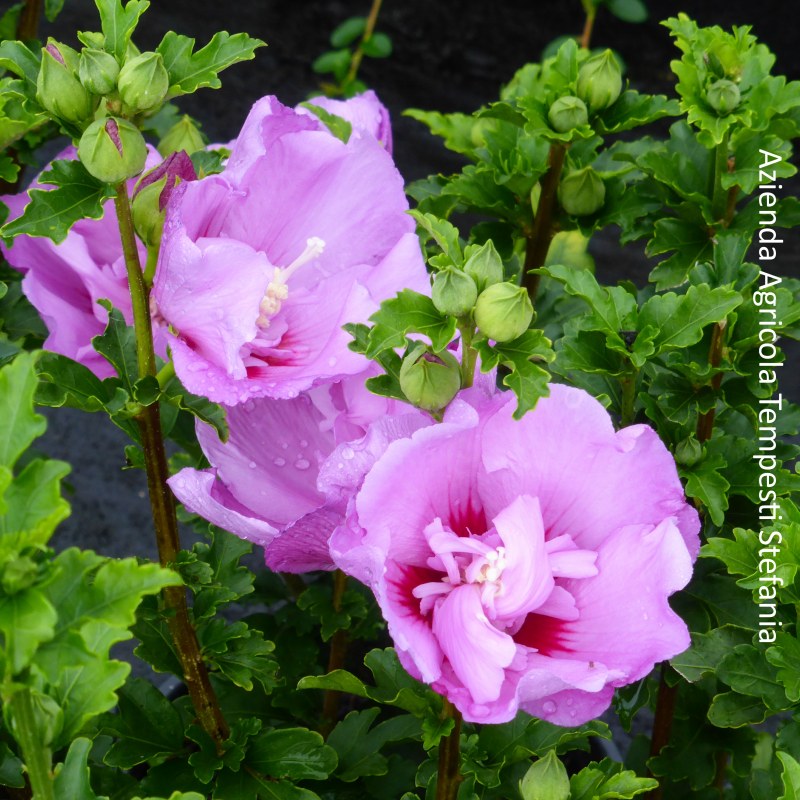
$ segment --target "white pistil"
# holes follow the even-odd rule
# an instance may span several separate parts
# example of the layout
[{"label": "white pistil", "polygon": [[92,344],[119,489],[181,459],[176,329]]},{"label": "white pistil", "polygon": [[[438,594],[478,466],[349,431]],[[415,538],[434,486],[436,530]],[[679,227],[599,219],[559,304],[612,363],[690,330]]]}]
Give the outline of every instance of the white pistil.
[{"label": "white pistil", "polygon": [[325,242],[317,237],[311,237],[307,241],[305,250],[286,268],[275,267],[273,276],[259,305],[259,315],[256,321],[257,326],[263,330],[269,327],[271,317],[279,312],[283,303],[288,297],[288,289],[287,282],[290,276],[303,265],[318,257],[324,252]]}]

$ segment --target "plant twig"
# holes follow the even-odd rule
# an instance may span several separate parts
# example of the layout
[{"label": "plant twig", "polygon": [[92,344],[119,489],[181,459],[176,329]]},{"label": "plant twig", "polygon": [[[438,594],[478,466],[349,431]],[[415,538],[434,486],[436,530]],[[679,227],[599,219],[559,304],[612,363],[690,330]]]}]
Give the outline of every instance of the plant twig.
[{"label": "plant twig", "polygon": [[[163,590],[163,599],[170,612],[168,622],[184,674],[184,680],[201,726],[213,738],[219,750],[230,734],[203,662],[196,633],[190,620],[185,587],[168,587]],[[151,507],[161,565],[167,567],[176,561],[180,546],[174,497],[166,483],[169,473],[161,428],[158,402],[143,408],[137,419],[141,433]],[[115,203],[132,302],[136,338],[139,377],[156,375],[156,360],[154,352],[148,293],[139,259],[131,214],[130,202],[125,182],[117,186]]]},{"label": "plant twig", "polygon": [[52,769],[52,757],[50,748],[43,745],[37,726],[30,688],[24,687],[12,695],[6,704],[13,713],[14,723],[14,735],[20,745],[32,794],[33,800],[55,800]]},{"label": "plant twig", "polygon": [[18,20],[17,29],[17,38],[22,41],[29,41],[37,39],[43,3],[43,0],[26,0]]},{"label": "plant twig", "polygon": [[[659,686],[651,742],[650,757],[657,756],[663,748],[669,743],[677,696],[678,686],[670,686],[666,681],[667,665],[665,661],[661,666]],[[663,787],[661,781],[658,786],[646,795],[646,800],[660,800],[663,796]],[[648,774],[653,777],[652,772],[648,769]]]},{"label": "plant twig", "polygon": [[[346,660],[348,645],[348,634],[346,630],[338,629],[331,638],[327,673],[344,668]],[[341,692],[328,689],[324,692],[322,718],[323,720],[322,731],[325,736],[335,725],[338,717]],[[347,585],[347,575],[340,570],[336,570],[334,574],[332,605],[335,612],[339,612],[342,606],[342,602]]]},{"label": "plant twig", "polygon": [[587,9],[587,14],[583,30],[579,42],[581,48],[588,50],[590,43],[597,12],[593,5],[591,9]]},{"label": "plant twig", "polygon": [[[709,351],[709,365],[716,369],[721,365],[724,335],[727,324],[727,320],[722,320],[714,325]],[[709,411],[705,412],[698,417],[696,432],[696,437],[701,443],[709,440],[712,437],[716,408],[712,407]],[[715,394],[719,391],[722,382],[723,372],[717,372],[712,378],[710,384]]]},{"label": "plant twig", "polygon": [[348,72],[344,82],[345,85],[354,80],[357,74],[364,55],[363,48],[364,43],[373,35],[377,20],[382,4],[382,0],[373,0],[372,5],[366,23],[364,32],[359,44],[353,54]]},{"label": "plant twig", "polygon": [[443,710],[445,718],[451,718],[455,721],[452,731],[439,742],[438,772],[436,794],[436,800],[456,800],[459,786],[462,779],[460,772],[460,749],[461,713],[445,698]]},{"label": "plant twig", "polygon": [[560,177],[566,154],[566,144],[552,141],[548,159],[548,170],[541,180],[541,192],[532,230],[527,242],[523,274],[523,280],[533,303],[535,300],[540,280],[539,274],[529,274],[530,270],[543,266],[554,234],[552,222]]}]

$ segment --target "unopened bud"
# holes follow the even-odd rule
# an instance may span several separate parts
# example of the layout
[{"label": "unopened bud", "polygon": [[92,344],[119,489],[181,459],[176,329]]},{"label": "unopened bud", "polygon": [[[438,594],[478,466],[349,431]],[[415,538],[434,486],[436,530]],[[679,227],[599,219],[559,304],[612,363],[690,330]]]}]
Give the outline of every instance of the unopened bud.
[{"label": "unopened bud", "polygon": [[528,329],[533,317],[533,308],[527,290],[508,282],[502,282],[490,286],[479,295],[474,312],[475,321],[481,333],[497,342],[507,342],[516,339]]},{"label": "unopened bud", "polygon": [[134,188],[132,204],[132,216],[136,232],[146,245],[153,246],[160,243],[166,214],[166,209],[170,196],[181,180],[196,180],[196,175],[191,160],[183,150],[169,156],[160,165],[144,174]]},{"label": "unopened bud", "polygon": [[427,411],[437,411],[446,407],[459,391],[461,385],[460,366],[456,358],[446,350],[435,355],[427,345],[418,344],[403,360],[399,375],[400,388],[412,404]]},{"label": "unopened bud", "polygon": [[492,240],[488,240],[484,245],[469,245],[465,253],[467,257],[463,267],[464,272],[474,279],[479,293],[489,286],[502,281],[504,277],[502,260],[496,249]]},{"label": "unopened bud", "polygon": [[144,167],[147,155],[147,148],[141,132],[129,121],[113,117],[108,117],[94,122],[86,130],[80,140],[78,147],[79,158],[91,175],[104,182],[115,184],[139,174]]},{"label": "unopened bud", "polygon": [[566,133],[588,122],[588,111],[584,102],[579,98],[572,96],[564,96],[555,101],[550,107],[548,114],[548,119],[555,131],[562,133]]},{"label": "unopened bud", "polygon": [[27,556],[18,556],[5,563],[0,580],[0,584],[5,595],[13,595],[29,587],[35,582],[39,572],[37,564]]},{"label": "unopened bud", "polygon": [[678,464],[687,467],[691,467],[695,465],[702,459],[704,454],[702,445],[693,435],[678,443],[675,452],[675,459]]},{"label": "unopened bud", "polygon": [[715,81],[709,88],[706,95],[707,103],[717,112],[719,116],[725,116],[732,112],[739,105],[741,100],[741,96],[739,88],[734,82],[724,79]]},{"label": "unopened bud", "polygon": [[145,111],[156,107],[165,99],[169,86],[169,78],[160,53],[148,52],[126,61],[119,74],[118,85],[120,97],[125,105],[134,111]]},{"label": "unopened bud", "polygon": [[577,96],[584,101],[592,112],[597,112],[609,107],[619,98],[622,90],[622,81],[621,70],[611,50],[607,49],[603,53],[588,59],[579,69],[577,83]]},{"label": "unopened bud", "polygon": [[80,53],[79,74],[80,80],[84,87],[92,93],[101,96],[107,95],[114,91],[119,70],[119,65],[113,56],[101,50],[86,48]]},{"label": "unopened bud", "polygon": [[158,148],[159,152],[165,157],[180,151],[184,151],[190,155],[204,148],[205,143],[201,132],[188,115],[184,115],[178,122],[169,129],[159,143]]},{"label": "unopened bud", "polygon": [[432,300],[435,306],[441,313],[457,317],[463,316],[469,313],[474,306],[477,299],[478,293],[475,281],[463,271],[453,268],[447,268],[437,273],[434,279],[432,291]]},{"label": "unopened bud", "polygon": [[83,123],[92,116],[95,102],[89,91],[82,85],[78,77],[79,57],[76,51],[66,45],[50,40],[42,50],[42,59],[37,81],[37,100],[53,116],[71,123]]},{"label": "unopened bud", "polygon": [[546,755],[532,764],[520,782],[520,794],[523,800],[567,800],[570,796],[570,782],[566,768],[557,756],[555,749],[550,749]]},{"label": "unopened bud", "polygon": [[568,173],[562,180],[558,189],[558,198],[563,209],[569,214],[575,216],[584,216],[596,213],[603,205],[605,198],[605,185],[597,172],[590,167]]}]

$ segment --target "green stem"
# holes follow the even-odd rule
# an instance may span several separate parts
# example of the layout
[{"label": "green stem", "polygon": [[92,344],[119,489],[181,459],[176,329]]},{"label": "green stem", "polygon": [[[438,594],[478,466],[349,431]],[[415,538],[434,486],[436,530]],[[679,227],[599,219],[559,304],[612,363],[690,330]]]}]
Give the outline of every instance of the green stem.
[{"label": "green stem", "polygon": [[721,220],[725,219],[728,202],[728,192],[722,187],[722,176],[728,173],[729,169],[728,161],[729,141],[729,135],[726,131],[722,140],[715,148],[714,155],[712,183],[712,215],[714,220]]},{"label": "green stem", "polygon": [[353,54],[348,72],[344,82],[345,85],[351,82],[355,79],[363,57],[363,44],[373,35],[382,3],[382,0],[373,0],[372,5],[366,23],[364,33],[356,49]]},{"label": "green stem", "polygon": [[589,49],[589,47],[597,12],[596,8],[592,5],[586,12],[587,14],[583,31],[580,38],[580,47],[584,49]]},{"label": "green stem", "polygon": [[460,783],[462,779],[460,772],[460,746],[461,714],[449,701],[444,699],[443,716],[454,720],[454,726],[450,734],[442,738],[439,745],[438,774],[435,800],[456,800]]},{"label": "green stem", "polygon": [[620,379],[622,390],[621,419],[621,426],[625,427],[633,423],[635,418],[635,409],[636,389],[638,370],[632,367],[627,374]]},{"label": "green stem", "polygon": [[474,327],[471,321],[469,321],[458,327],[461,334],[462,349],[461,372],[461,387],[465,389],[473,386],[474,375],[477,359],[477,352],[471,345],[474,334]]},{"label": "green stem", "polygon": [[159,255],[160,246],[158,245],[148,247],[146,265],[144,273],[144,281],[147,288],[152,287]]},{"label": "green stem", "polygon": [[[163,590],[163,598],[168,611],[168,622],[183,670],[185,683],[201,726],[212,738],[220,751],[230,732],[220,708],[203,661],[197,636],[189,616],[185,588],[169,587]],[[159,406],[155,403],[143,408],[137,419],[141,434],[152,514],[161,566],[169,567],[177,560],[180,544],[174,498],[166,482],[169,476],[165,447],[161,430]],[[154,353],[148,291],[140,265],[131,215],[130,202],[125,182],[117,186],[115,203],[132,303],[136,338],[139,377],[156,376],[156,358]]]},{"label": "green stem", "polygon": [[[709,365],[716,369],[721,365],[725,330],[727,326],[727,319],[714,325],[709,351]],[[712,436],[715,417],[715,406],[699,416],[696,431],[696,437],[701,443],[709,440]],[[717,372],[711,380],[711,388],[715,393],[719,391],[723,376],[723,372]]]},{"label": "green stem", "polygon": [[557,191],[567,149],[565,144],[552,141],[548,159],[548,170],[541,180],[541,192],[532,230],[527,242],[523,274],[523,280],[533,303],[535,300],[540,280],[539,274],[529,274],[530,270],[544,266],[548,250],[554,234],[553,223],[553,215],[557,202]]},{"label": "green stem", "polygon": [[161,389],[163,390],[175,375],[175,369],[173,361],[167,361],[161,369],[157,372],[156,378]]},{"label": "green stem", "polygon": [[[348,645],[348,634],[346,630],[338,629],[331,638],[327,673],[344,668],[346,660]],[[338,717],[341,693],[333,690],[326,690],[324,694],[322,715],[323,721],[322,730],[325,735],[330,732],[336,723]],[[340,570],[336,570],[334,574],[334,581],[332,603],[334,611],[339,612],[342,606],[342,602],[347,586],[347,575]]]},{"label": "green stem", "polygon": [[[653,757],[658,755],[663,747],[669,743],[675,709],[678,686],[670,686],[666,681],[667,663],[662,663],[661,667],[659,685],[651,742],[650,756]],[[663,796],[663,780],[658,786],[646,795],[646,800],[660,800]],[[652,772],[648,771],[649,776],[653,777]]]},{"label": "green stem", "polygon": [[30,690],[26,687],[15,693],[8,702],[14,718],[14,735],[20,745],[33,795],[33,800],[55,800],[52,771],[52,761],[50,748],[43,745],[38,733]]}]

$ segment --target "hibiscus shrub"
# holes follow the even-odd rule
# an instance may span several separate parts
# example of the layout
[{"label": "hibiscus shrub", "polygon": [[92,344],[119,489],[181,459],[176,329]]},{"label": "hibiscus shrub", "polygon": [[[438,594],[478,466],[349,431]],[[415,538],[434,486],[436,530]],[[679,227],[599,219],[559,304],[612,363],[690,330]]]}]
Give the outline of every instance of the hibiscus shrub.
[{"label": "hibiscus shrub", "polygon": [[[392,134],[387,109],[355,78],[361,57],[389,54],[375,17],[351,19],[334,32],[331,94],[290,109],[272,95],[257,101],[234,142],[209,146],[194,120],[177,116],[175,97],[218,86],[221,69],[255,56],[260,40],[219,32],[205,47],[170,31],[152,52],[140,52],[132,38],[146,1],[97,0],[101,31],[79,33],[80,51],[51,39],[41,48],[17,7],[2,19],[21,34],[0,44],[1,179],[13,186],[45,140],[67,138],[59,154],[24,190],[4,194],[0,336],[0,782],[5,796],[38,800],[328,798],[587,800],[610,798],[790,798],[800,786],[798,588],[797,446],[798,410],[777,388],[784,359],[776,340],[798,335],[800,281],[779,274],[775,249],[798,219],[797,199],[780,194],[800,124],[800,84],[772,74],[774,58],[746,29],[699,28],[683,14],[665,21],[682,55],[672,63],[678,98],[644,95],[628,86],[614,53],[587,49],[595,5],[581,43],[569,38],[512,77],[497,101],[470,114],[410,110],[467,165],[406,187],[392,160]],[[46,426],[35,405],[103,412],[130,436],[127,463],[146,472],[160,563],[106,558],[76,547],[57,553],[47,545],[69,508],[60,491],[69,466],[29,451]],[[659,260],[645,285],[603,285],[596,277],[588,239],[609,226]],[[136,638],[135,655],[172,684],[131,677],[131,663],[111,657],[114,644]],[[189,551],[181,548],[178,515],[203,536]],[[620,753],[608,723],[638,735]]]}]

